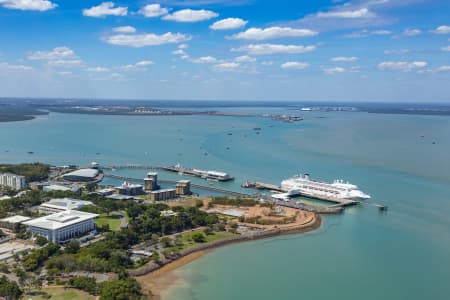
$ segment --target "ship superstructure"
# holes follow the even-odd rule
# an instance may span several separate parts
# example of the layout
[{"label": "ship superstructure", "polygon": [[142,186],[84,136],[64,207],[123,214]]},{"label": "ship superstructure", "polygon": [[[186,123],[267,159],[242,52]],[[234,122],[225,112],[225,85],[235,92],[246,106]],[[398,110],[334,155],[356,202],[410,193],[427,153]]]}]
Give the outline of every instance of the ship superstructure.
[{"label": "ship superstructure", "polygon": [[339,198],[348,199],[369,199],[370,195],[366,194],[360,190],[359,190],[357,186],[349,183],[342,180],[336,180],[332,183],[323,182],[310,179],[309,173],[302,175],[297,175],[291,178],[281,181],[281,188],[286,191],[297,191],[306,196],[317,197]]}]

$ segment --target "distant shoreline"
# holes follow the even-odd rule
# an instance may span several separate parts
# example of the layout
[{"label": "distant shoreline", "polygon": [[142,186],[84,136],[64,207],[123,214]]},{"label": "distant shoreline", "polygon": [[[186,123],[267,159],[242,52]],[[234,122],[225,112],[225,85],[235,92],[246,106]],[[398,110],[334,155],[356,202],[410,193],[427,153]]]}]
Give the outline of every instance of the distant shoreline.
[{"label": "distant shoreline", "polygon": [[174,285],[177,278],[172,272],[202,257],[211,251],[220,247],[227,246],[232,244],[258,240],[290,234],[301,234],[315,230],[320,228],[322,222],[320,214],[314,214],[314,217],[307,223],[298,226],[279,229],[268,230],[252,236],[243,236],[221,240],[214,242],[198,246],[180,254],[177,258],[166,262],[160,265],[154,264],[148,266],[137,270],[133,270],[129,272],[140,284],[145,292],[147,292],[151,295],[151,299],[157,300],[161,299],[161,293]]}]

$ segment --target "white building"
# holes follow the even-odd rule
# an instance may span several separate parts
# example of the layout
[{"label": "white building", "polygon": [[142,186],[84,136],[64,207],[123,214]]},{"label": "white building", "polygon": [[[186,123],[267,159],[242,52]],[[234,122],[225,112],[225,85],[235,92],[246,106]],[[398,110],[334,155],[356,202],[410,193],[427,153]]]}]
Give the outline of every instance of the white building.
[{"label": "white building", "polygon": [[85,206],[89,205],[93,205],[93,203],[89,201],[85,201],[76,199],[64,198],[60,198],[62,199],[53,199],[41,204],[38,209],[40,213],[44,213],[48,214],[60,212],[70,210],[77,210]]},{"label": "white building", "polygon": [[12,188],[16,190],[24,189],[26,185],[25,177],[23,176],[18,175],[10,173],[2,173],[4,174],[0,174],[0,186],[7,186]]},{"label": "white building", "polygon": [[34,235],[40,235],[55,243],[62,243],[89,233],[95,231],[95,224],[94,219],[99,215],[90,213],[72,210],[65,211],[53,214],[21,223],[26,225],[28,230]]}]

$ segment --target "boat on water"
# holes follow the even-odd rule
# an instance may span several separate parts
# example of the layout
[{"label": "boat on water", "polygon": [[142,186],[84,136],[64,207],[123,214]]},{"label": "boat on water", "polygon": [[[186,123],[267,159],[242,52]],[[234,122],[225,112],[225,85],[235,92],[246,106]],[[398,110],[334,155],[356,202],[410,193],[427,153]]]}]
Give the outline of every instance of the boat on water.
[{"label": "boat on water", "polygon": [[302,175],[297,175],[291,178],[281,181],[281,188],[286,191],[299,193],[305,196],[324,198],[322,197],[358,200],[369,199],[371,196],[361,191],[356,185],[345,182],[342,180],[336,180],[332,183],[323,182],[310,179],[310,174],[306,174]]}]

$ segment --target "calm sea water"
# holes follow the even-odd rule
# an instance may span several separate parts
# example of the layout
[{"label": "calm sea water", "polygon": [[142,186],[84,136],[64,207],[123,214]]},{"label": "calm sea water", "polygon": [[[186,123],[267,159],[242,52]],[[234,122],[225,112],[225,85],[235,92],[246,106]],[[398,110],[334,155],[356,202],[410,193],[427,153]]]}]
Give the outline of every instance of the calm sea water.
[{"label": "calm sea water", "polygon": [[[0,123],[0,162],[42,161],[57,164],[86,164],[95,161],[105,164],[135,163],[156,164],[180,163],[186,166],[227,171],[236,176],[235,182],[215,185],[238,190],[241,182],[248,179],[279,183],[282,179],[304,171],[319,179],[330,180],[342,178],[355,184],[374,197],[367,204],[347,209],[343,215],[324,218],[323,226],[317,231],[303,235],[293,235],[230,246],[218,249],[177,271],[183,281],[165,293],[164,300],[251,299],[449,299],[450,288],[450,117],[381,115],[360,113],[304,113],[305,121],[293,124],[285,124],[266,119],[185,116],[181,117],[136,117],[51,114],[31,121],[14,123]],[[387,213],[381,214],[370,203],[382,203],[390,206]],[[250,111],[280,113],[282,109],[245,108]],[[118,171],[129,176],[143,177],[145,171]],[[159,173],[161,178],[179,178],[175,174]],[[262,127],[261,135],[256,134],[253,127]],[[203,180],[191,179],[204,184]]]}]

